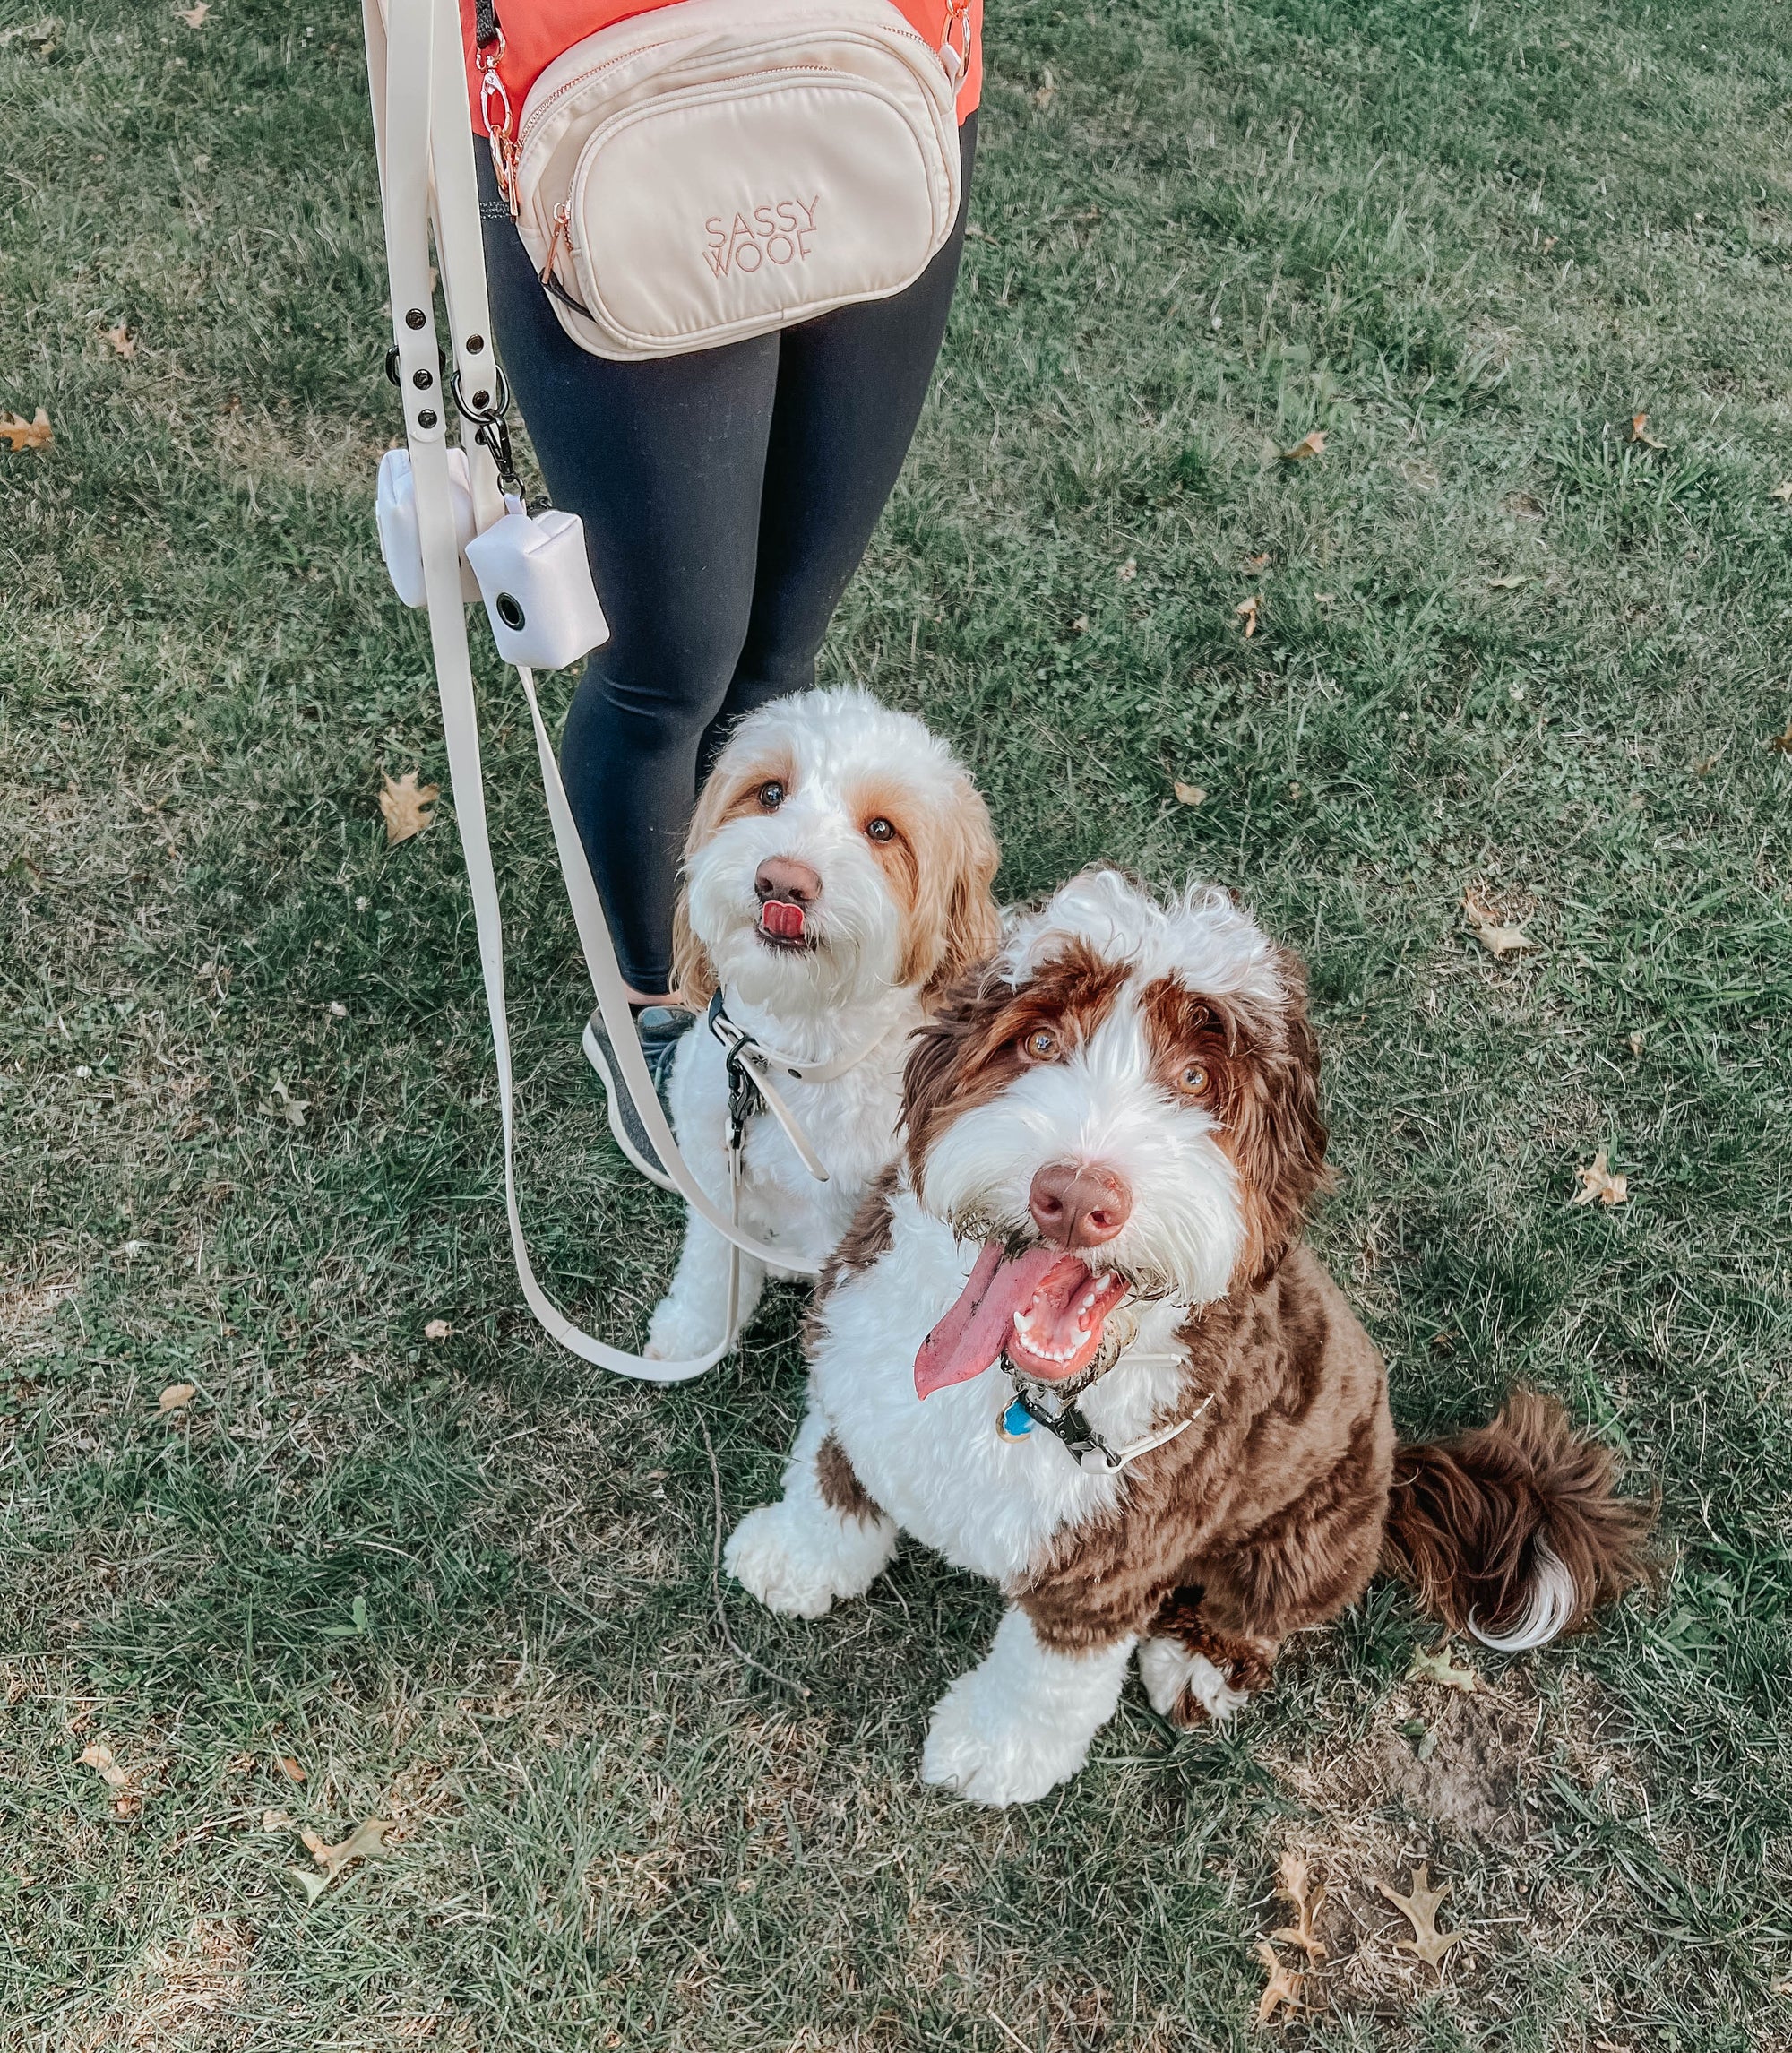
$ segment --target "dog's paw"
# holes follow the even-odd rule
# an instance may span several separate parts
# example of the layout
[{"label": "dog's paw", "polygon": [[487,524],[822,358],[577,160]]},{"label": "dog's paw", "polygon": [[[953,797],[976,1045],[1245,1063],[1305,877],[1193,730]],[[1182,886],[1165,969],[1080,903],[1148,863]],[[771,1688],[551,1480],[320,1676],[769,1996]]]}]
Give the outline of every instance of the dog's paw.
[{"label": "dog's paw", "polygon": [[694,1360],[711,1352],[722,1338],[720,1322],[708,1318],[670,1294],[659,1301],[650,1321],[647,1343],[642,1351],[645,1359],[668,1361]]},{"label": "dog's paw", "polygon": [[862,1593],[874,1574],[857,1574],[857,1565],[844,1558],[835,1535],[823,1530],[814,1512],[785,1500],[759,1507],[745,1517],[726,1543],[722,1560],[729,1574],[766,1608],[780,1614],[810,1619],[824,1617],[837,1599]]},{"label": "dog's paw", "polygon": [[1055,1730],[1036,1718],[1019,1715],[1012,1702],[1002,1702],[983,1669],[959,1678],[935,1708],[923,1753],[922,1779],[978,1804],[997,1807],[1036,1800],[1080,1771],[1086,1759],[1091,1735],[1085,1730]]},{"label": "dog's paw", "polygon": [[1159,1636],[1147,1641],[1139,1649],[1139,1671],[1149,1700],[1159,1715],[1185,1729],[1208,1722],[1223,1723],[1249,1702],[1249,1693],[1235,1686],[1224,1673],[1204,1654],[1189,1651],[1172,1636]]}]

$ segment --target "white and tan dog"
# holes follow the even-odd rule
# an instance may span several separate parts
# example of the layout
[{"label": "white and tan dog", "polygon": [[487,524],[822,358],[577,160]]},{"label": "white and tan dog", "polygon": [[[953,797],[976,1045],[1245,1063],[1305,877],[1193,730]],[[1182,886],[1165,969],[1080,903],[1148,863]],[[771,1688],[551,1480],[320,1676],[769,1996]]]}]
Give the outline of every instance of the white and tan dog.
[{"label": "white and tan dog", "polygon": [[1301,968],[1220,891],[1197,889],[1161,903],[1114,871],[1094,871],[1018,922],[996,961],[951,995],[918,1037],[905,1077],[906,1153],[873,1189],[824,1280],[809,1323],[810,1398],[779,1502],[748,1514],[727,1545],[729,1571],[772,1609],[813,1617],[870,1587],[904,1531],[1000,1587],[1010,1603],[988,1656],[936,1704],[924,1754],[925,1778],[990,1805],[1035,1799],[1076,1770],[1115,1706],[1134,1652],[1152,1704],[1178,1723],[1228,1717],[1267,1681],[1280,1642],[1358,1599],[1379,1563],[1415,1583],[1426,1609],[1512,1650],[1577,1627],[1637,1574],[1649,1507],[1612,1494],[1610,1455],[1573,1434],[1559,1403],[1521,1391],[1497,1420],[1448,1445],[1396,1445],[1381,1358],[1341,1294],[1298,1236],[1327,1144]]},{"label": "white and tan dog", "polygon": [[[883,707],[861,689],[828,689],[781,698],[746,718],[733,733],[705,785],[688,835],[675,936],[676,971],[685,1001],[701,1010],[719,987],[728,1018],[762,1046],[837,1074],[809,1082],[780,1077],[781,1092],[829,1177],[818,1182],[776,1120],[762,1114],[747,1128],[739,1216],[743,1227],[814,1268],[831,1256],[868,1186],[898,1151],[901,1074],[908,1040],[944,987],[995,947],[999,922],[991,888],[999,857],[984,802],[950,748],[912,716]],[[694,1216],[671,1286],[651,1318],[647,1355],[665,1360],[699,1356],[722,1339],[730,1249],[723,1238]],[[727,1204],[728,1078],[721,1045],[700,1024],[678,1049],[668,1103],[680,1149],[711,1195]],[[749,1317],[767,1276],[763,1264],[743,1257],[740,1320]]]}]

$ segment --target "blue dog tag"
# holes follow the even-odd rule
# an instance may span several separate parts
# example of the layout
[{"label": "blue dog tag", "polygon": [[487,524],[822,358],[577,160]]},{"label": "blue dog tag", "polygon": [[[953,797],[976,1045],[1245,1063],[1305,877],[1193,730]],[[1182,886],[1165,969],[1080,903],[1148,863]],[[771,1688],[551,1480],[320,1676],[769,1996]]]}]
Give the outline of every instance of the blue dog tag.
[{"label": "blue dog tag", "polygon": [[1030,1434],[1033,1428],[1035,1421],[1022,1402],[1017,1397],[1004,1414],[1000,1426],[1001,1436],[1012,1439],[1019,1439]]}]

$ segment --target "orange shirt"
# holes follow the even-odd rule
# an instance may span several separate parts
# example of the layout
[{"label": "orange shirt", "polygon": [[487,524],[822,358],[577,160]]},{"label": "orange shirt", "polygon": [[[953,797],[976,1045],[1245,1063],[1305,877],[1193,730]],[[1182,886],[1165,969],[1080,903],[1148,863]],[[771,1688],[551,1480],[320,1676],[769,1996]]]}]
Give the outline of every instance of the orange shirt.
[{"label": "orange shirt", "polygon": [[[676,0],[500,0],[497,11],[506,46],[501,75],[519,119],[529,89],[549,64],[583,38],[618,21],[641,14]],[[961,124],[978,103],[982,73],[981,38],[982,0],[969,0],[970,57],[958,94],[957,111]],[[950,0],[894,0],[912,26],[935,46],[943,39]],[[475,133],[483,134],[478,82],[473,65],[475,0],[460,0]]]}]

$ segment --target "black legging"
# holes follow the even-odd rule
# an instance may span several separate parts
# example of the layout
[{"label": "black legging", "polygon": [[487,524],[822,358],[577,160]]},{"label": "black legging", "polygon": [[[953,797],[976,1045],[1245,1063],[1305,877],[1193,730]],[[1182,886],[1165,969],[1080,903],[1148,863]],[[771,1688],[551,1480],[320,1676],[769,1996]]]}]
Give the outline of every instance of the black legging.
[{"label": "black legging", "polygon": [[[851,306],[784,331],[714,349],[640,363],[611,362],[583,351],[562,330],[502,204],[482,141],[478,153],[493,318],[500,352],[555,505],[581,515],[611,640],[590,657],[562,736],[562,772],[629,984],[648,994],[669,988],[671,916],[678,861],[700,776],[731,723],[770,699],[812,685],[820,643],[900,472],[943,334],[965,231],[963,203],[948,242],[913,286],[890,298]],[[976,114],[961,129],[966,201],[975,146]]]}]

